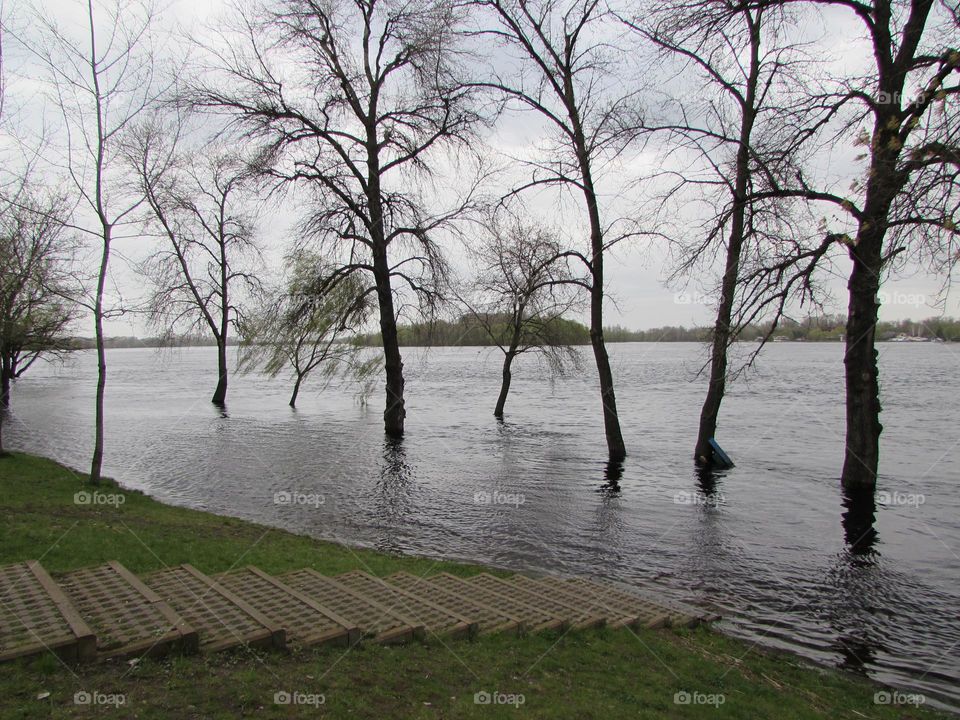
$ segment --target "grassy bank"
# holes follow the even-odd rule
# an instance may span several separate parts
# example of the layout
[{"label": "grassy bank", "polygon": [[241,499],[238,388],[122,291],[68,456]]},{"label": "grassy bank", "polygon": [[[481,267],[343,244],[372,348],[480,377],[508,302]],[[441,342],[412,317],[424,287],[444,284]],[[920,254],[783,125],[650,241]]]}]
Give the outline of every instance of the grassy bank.
[{"label": "grassy bank", "polygon": [[[67,668],[52,656],[6,664],[0,671],[0,718],[78,717],[201,718],[267,717],[396,718],[893,718],[937,716],[922,707],[875,705],[876,685],[811,667],[790,656],[768,654],[707,629],[691,631],[599,630],[512,637],[494,636],[473,640],[434,640],[397,648],[362,644],[353,649],[331,648],[289,654],[246,650],[212,655]],[[51,573],[117,559],[137,574],[187,561],[209,574],[252,563],[271,573],[309,566],[329,575],[359,567],[381,576],[401,569],[420,574],[443,570],[467,576],[480,568],[346,548],[242,521],[164,505],[140,494],[123,491],[123,505],[75,504],[74,494],[82,489],[80,476],[45,459],[16,454],[0,461],[0,564],[38,558]],[[76,692],[94,693],[102,700],[122,696],[123,706],[74,704]],[[474,695],[485,691],[515,704],[475,704]],[[304,705],[274,704],[277,692],[298,693]],[[676,704],[675,695],[685,692],[701,704]]]}]

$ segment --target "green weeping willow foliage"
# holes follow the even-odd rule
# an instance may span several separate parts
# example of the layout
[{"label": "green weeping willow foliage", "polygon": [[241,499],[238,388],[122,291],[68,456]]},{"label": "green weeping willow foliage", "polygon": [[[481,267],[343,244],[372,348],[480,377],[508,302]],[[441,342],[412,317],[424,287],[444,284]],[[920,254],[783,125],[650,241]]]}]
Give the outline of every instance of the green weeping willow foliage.
[{"label": "green weeping willow foliage", "polygon": [[294,406],[303,382],[316,370],[327,383],[337,379],[355,383],[359,400],[364,403],[381,371],[382,361],[379,353],[371,353],[350,340],[370,318],[374,308],[365,287],[357,276],[348,276],[333,284],[320,282],[330,270],[316,253],[301,252],[291,262],[290,278],[286,287],[264,303],[263,310],[247,319],[241,327],[240,372],[250,372],[260,370],[272,378],[289,371],[294,383],[290,404]]}]

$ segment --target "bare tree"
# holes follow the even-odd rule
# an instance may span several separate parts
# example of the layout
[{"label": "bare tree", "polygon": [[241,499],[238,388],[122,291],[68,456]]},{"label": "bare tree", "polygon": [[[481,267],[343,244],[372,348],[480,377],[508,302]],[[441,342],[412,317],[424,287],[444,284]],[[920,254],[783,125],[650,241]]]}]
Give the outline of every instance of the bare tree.
[{"label": "bare tree", "polygon": [[305,230],[320,241],[323,257],[338,259],[335,269],[318,283],[317,292],[324,294],[355,274],[370,274],[374,282],[358,285],[377,297],[386,379],[385,432],[394,438],[403,435],[405,414],[403,366],[397,336],[397,283],[411,291],[422,305],[433,306],[439,298],[438,285],[446,270],[435,236],[465,209],[461,201],[445,212],[431,213],[421,191],[422,181],[430,177],[439,152],[469,138],[478,118],[471,106],[471,94],[460,81],[455,29],[460,19],[455,5],[441,0],[270,0],[247,12],[239,11],[236,31],[223,38],[214,65],[193,81],[189,99],[194,107],[229,115],[245,137],[262,143],[274,159],[269,173],[281,183],[295,183],[313,192],[316,210],[309,218]]},{"label": "bare tree", "polygon": [[267,375],[275,377],[288,368],[293,373],[294,385],[288,405],[295,407],[302,385],[310,374],[319,369],[328,381],[339,375],[363,382],[372,374],[380,371],[380,358],[364,358],[365,349],[352,342],[352,337],[366,323],[374,309],[371,300],[357,306],[356,298],[364,295],[358,275],[351,277],[323,295],[316,294],[317,278],[329,276],[321,258],[313,252],[296,253],[291,262],[291,275],[287,288],[243,325],[244,346],[240,366],[245,371],[251,371],[261,366]]},{"label": "bare tree", "polygon": [[589,231],[589,242],[587,251],[567,250],[568,257],[578,258],[589,272],[590,336],[599,379],[606,440],[610,461],[618,462],[627,455],[617,412],[613,375],[603,335],[603,316],[605,285],[604,262],[610,247],[623,237],[612,232],[610,218],[604,218],[598,185],[604,164],[615,160],[636,136],[640,125],[635,95],[618,75],[612,58],[617,53],[610,43],[610,17],[599,0],[478,0],[475,4],[489,10],[489,25],[482,15],[477,33],[484,40],[496,41],[517,58],[517,66],[508,73],[500,71],[504,58],[493,64],[489,79],[476,84],[499,93],[509,103],[539,113],[553,132],[554,145],[530,163],[533,177],[513,192],[548,186],[565,188],[582,197]]},{"label": "bare tree", "polygon": [[[846,449],[842,477],[845,488],[875,488],[879,460],[880,408],[875,328],[878,316],[880,279],[889,261],[916,239],[956,235],[957,204],[960,200],[960,120],[959,49],[947,45],[960,29],[953,18],[936,29],[931,21],[934,0],[915,0],[907,4],[878,0],[868,6],[852,3],[840,3],[854,10],[868,31],[876,71],[868,84],[851,93],[865,103],[873,126],[868,145],[868,171],[857,216],[857,230],[848,247],[853,266],[848,280],[849,302],[844,363],[846,370]],[[912,101],[905,98],[911,87],[920,91]],[[931,40],[923,44],[925,33]]]},{"label": "bare tree", "polygon": [[[758,190],[769,190],[768,177],[793,176],[805,157],[811,111],[797,96],[796,88],[810,85],[805,68],[810,64],[803,47],[790,38],[790,22],[782,4],[732,4],[724,0],[676,0],[644,8],[635,18],[623,18],[626,25],[657,50],[656,62],[677,68],[670,84],[698,88],[665,104],[663,121],[649,123],[645,129],[666,139],[666,160],[675,159],[683,168],[660,173],[669,179],[665,197],[684,192],[701,215],[708,209],[695,239],[691,242],[689,220],[678,229],[680,262],[672,277],[707,277],[716,254],[721,254],[723,273],[716,289],[716,312],[710,347],[708,390],[701,410],[694,457],[698,464],[711,465],[714,454],[711,443],[716,433],[719,412],[729,376],[729,349],[743,327],[770,315],[769,338],[789,303],[817,299],[813,271],[829,250],[833,239],[817,239],[817,226],[798,198],[754,197]],[[748,357],[750,364],[762,344]]]},{"label": "bare tree", "polygon": [[261,284],[256,271],[263,262],[255,240],[257,219],[256,172],[242,156],[216,143],[199,148],[178,146],[179,128],[151,122],[138,128],[128,154],[149,208],[147,226],[162,237],[165,247],[152,255],[143,265],[144,274],[154,285],[150,306],[152,321],[168,335],[198,330],[210,332],[217,343],[217,384],[211,402],[223,406],[226,400],[229,371],[227,349],[230,330],[243,320],[242,298],[258,291]]},{"label": "bare tree", "polygon": [[38,39],[22,38],[24,46],[38,58],[45,68],[52,104],[60,114],[63,128],[64,148],[62,158],[53,160],[68,176],[83,216],[73,227],[98,243],[99,263],[95,289],[85,305],[91,310],[95,327],[98,374],[95,405],[95,436],[89,480],[93,485],[100,482],[104,448],[104,401],[107,373],[103,320],[118,309],[107,305],[106,298],[112,244],[122,236],[144,198],[131,187],[119,156],[124,135],[157,97],[151,36],[153,9],[148,0],[112,0],[100,4],[89,0],[74,4],[69,10],[83,15],[82,23],[68,28],[42,7],[33,13]]},{"label": "bare tree", "polygon": [[512,362],[522,354],[539,355],[554,373],[563,373],[567,365],[579,365],[580,353],[571,343],[567,314],[582,305],[579,285],[587,283],[582,279],[574,277],[559,243],[545,229],[525,224],[518,219],[503,221],[494,216],[487,222],[487,234],[474,254],[479,267],[472,296],[459,299],[503,354],[502,381],[494,412],[495,417],[502,418],[512,379]]},{"label": "bare tree", "polygon": [[926,260],[943,270],[957,262],[956,249],[960,162],[960,50],[952,46],[960,26],[955,8],[929,0],[808,0],[813,5],[828,5],[848,9],[864,28],[870,65],[863,74],[842,77],[836,91],[811,97],[811,102],[824,108],[832,125],[823,124],[834,136],[853,137],[863,148],[863,177],[855,180],[849,193],[823,193],[803,174],[771,183],[770,196],[800,196],[831,202],[845,211],[855,227],[851,233],[839,232],[852,264],[847,284],[849,299],[845,340],[846,441],[841,483],[849,490],[872,490],[876,484],[881,430],[876,335],[881,278],[895,268],[897,257]]}]

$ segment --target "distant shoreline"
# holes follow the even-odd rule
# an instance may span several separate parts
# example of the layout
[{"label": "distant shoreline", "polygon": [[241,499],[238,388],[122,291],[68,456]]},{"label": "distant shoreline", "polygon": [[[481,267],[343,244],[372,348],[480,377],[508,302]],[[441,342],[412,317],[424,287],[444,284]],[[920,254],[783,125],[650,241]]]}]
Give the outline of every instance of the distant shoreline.
[{"label": "distant shoreline", "polygon": [[[157,342],[153,339],[107,338],[105,344],[106,349],[180,349],[192,347],[203,347],[216,348],[216,343],[212,341],[181,343]],[[705,344],[708,340],[700,339],[619,340],[607,340],[608,345],[627,344]],[[959,339],[936,340],[927,338],[923,340],[900,340],[890,338],[876,342],[886,344],[957,344]],[[491,344],[452,344],[435,343],[431,344],[402,344],[401,347],[426,349],[446,347],[497,347]],[[793,339],[785,338],[781,341],[768,341],[775,344],[784,342],[820,344],[835,344],[843,342],[841,338]],[[76,342],[75,350],[92,350],[96,348],[91,339],[77,339],[85,342]],[[756,340],[741,340],[737,342],[747,344],[754,344]],[[575,347],[589,347],[589,343],[574,343]],[[229,342],[228,347],[238,347],[241,343]],[[367,347],[379,347],[368,343]]]}]

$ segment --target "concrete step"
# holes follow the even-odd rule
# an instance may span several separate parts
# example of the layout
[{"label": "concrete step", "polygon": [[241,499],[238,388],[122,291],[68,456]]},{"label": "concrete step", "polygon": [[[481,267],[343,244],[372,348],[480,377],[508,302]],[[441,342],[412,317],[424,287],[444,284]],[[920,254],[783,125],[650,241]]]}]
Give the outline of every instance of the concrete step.
[{"label": "concrete step", "polygon": [[31,561],[0,567],[0,662],[26,656],[52,651],[67,662],[86,662],[96,658],[96,639],[94,633],[57,584],[37,561]]},{"label": "concrete step", "polygon": [[285,647],[286,642],[300,646],[334,643],[352,645],[365,635],[383,643],[404,642],[430,634],[467,636],[479,632],[518,632],[609,624],[613,626],[690,626],[719,617],[698,607],[668,601],[603,579],[513,576],[505,579],[484,573],[464,579],[444,572],[423,578],[402,571],[383,579],[358,570],[330,578],[309,568],[274,577],[251,565],[213,578],[186,564],[151,573],[142,581],[117,562],[71,571],[52,578],[35,560],[0,567],[0,661],[51,651],[70,662],[161,654],[172,651],[216,651],[238,646]]},{"label": "concrete step", "polygon": [[520,623],[525,631],[534,632],[562,628],[566,621],[566,616],[557,616],[539,607],[539,603],[533,604],[525,600],[490,589],[479,583],[472,582],[447,573],[440,573],[429,577],[429,583],[446,592],[459,594],[467,601],[494,608]]},{"label": "concrete step", "polygon": [[321,604],[299,590],[253,566],[246,567],[216,576],[217,583],[235,594],[268,619],[272,625],[285,629],[287,642],[305,647],[328,643],[346,645],[351,645],[359,639],[359,632],[356,626],[331,609]]},{"label": "concrete step", "polygon": [[450,609],[461,616],[473,619],[477,624],[477,632],[484,634],[503,632],[522,632],[523,624],[519,619],[513,618],[504,612],[475,600],[469,599],[457,591],[430,582],[430,577],[420,577],[404,572],[397,572],[384,579],[392,585],[429,601]]},{"label": "concrete step", "polygon": [[282,648],[286,647],[286,633],[284,628],[259,611],[236,594],[190,565],[184,564],[151,573],[143,581],[199,632],[200,650],[208,652],[220,651],[242,645],[246,646]]},{"label": "concrete step", "polygon": [[486,573],[482,573],[469,578],[469,583],[482,587],[487,590],[537,607],[548,612],[555,617],[562,618],[565,626],[580,629],[605,625],[606,615],[585,610],[554,596],[546,595],[538,590],[527,587],[522,581],[518,582],[513,578],[505,579]]},{"label": "concrete step", "polygon": [[171,652],[197,652],[199,644],[197,632],[151,589],[119,563],[112,561],[103,565],[71,571],[58,576],[57,581],[66,596],[96,634],[98,658],[158,656]]},{"label": "concrete step", "polygon": [[672,627],[693,627],[702,622],[712,622],[720,616],[692,606],[670,601],[660,597],[655,598],[646,596],[639,590],[630,590],[607,581],[600,580],[596,581],[583,578],[546,578],[547,583],[556,586],[559,582],[581,593],[588,593],[613,608],[628,612],[643,611],[646,625],[655,626],[655,616],[662,616],[665,620],[660,624]]},{"label": "concrete step", "polygon": [[428,633],[456,637],[464,637],[476,634],[479,622],[418,594],[405,591],[361,570],[356,570],[334,577],[337,581],[356,593],[389,609],[394,610],[409,618],[419,625],[423,625]]},{"label": "concrete step", "polygon": [[381,643],[401,643],[424,637],[426,631],[424,626],[413,619],[405,617],[401,612],[394,610],[360,594],[334,579],[323,575],[310,568],[286,573],[282,578],[288,584],[347,618],[359,628],[363,635]]},{"label": "concrete step", "polygon": [[669,623],[669,614],[662,608],[651,605],[638,598],[632,599],[612,596],[601,588],[592,584],[576,585],[559,578],[546,578],[534,579],[521,575],[515,575],[511,579],[514,583],[531,591],[554,599],[581,610],[586,615],[605,616],[610,627],[618,627],[642,625],[648,627],[660,627]]}]

